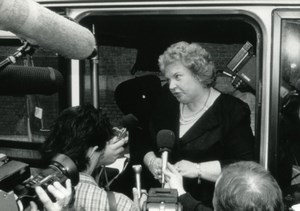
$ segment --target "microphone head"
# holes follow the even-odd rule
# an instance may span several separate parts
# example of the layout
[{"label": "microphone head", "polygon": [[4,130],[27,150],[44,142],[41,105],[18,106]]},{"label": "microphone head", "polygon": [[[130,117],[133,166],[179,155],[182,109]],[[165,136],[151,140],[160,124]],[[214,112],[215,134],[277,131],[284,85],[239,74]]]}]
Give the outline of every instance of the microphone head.
[{"label": "microphone head", "polygon": [[175,136],[173,132],[171,130],[163,129],[164,130],[160,130],[157,135],[157,145],[161,152],[166,150],[171,151],[169,150],[173,149],[175,142]]},{"label": "microphone head", "polygon": [[128,114],[124,116],[121,121],[122,126],[130,130],[131,129],[138,127],[139,123],[137,118],[132,114]]},{"label": "microphone head", "polygon": [[59,91],[63,87],[64,83],[64,78],[61,72],[50,67],[31,67],[15,65],[10,65],[0,71],[0,95],[6,95],[15,96],[31,94],[37,94],[50,95],[55,93]]},{"label": "microphone head", "polygon": [[139,172],[140,174],[142,170],[142,166],[140,165],[133,165],[132,167],[134,171],[134,172],[138,174]]}]

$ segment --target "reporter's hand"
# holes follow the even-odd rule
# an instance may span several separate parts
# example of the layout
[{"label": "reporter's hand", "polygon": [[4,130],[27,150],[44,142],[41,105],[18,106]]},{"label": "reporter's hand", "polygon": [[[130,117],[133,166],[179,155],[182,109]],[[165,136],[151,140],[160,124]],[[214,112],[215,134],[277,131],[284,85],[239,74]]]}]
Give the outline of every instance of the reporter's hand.
[{"label": "reporter's hand", "polygon": [[[65,211],[74,209],[72,204],[69,203],[72,201],[72,188],[70,179],[69,178],[66,182],[66,188],[62,186],[59,182],[54,182],[53,185],[48,185],[47,190],[56,198],[56,202],[52,202],[52,201],[45,191],[44,189],[39,186],[35,188],[37,195],[42,203],[44,207],[47,211]],[[35,202],[31,201],[30,204],[30,211],[36,211],[39,209],[38,208]]]},{"label": "reporter's hand", "polygon": [[138,211],[144,210],[143,209],[143,204],[146,203],[148,196],[147,198],[147,194],[146,190],[142,189],[141,192],[141,196],[139,199],[138,194],[139,196],[137,188],[134,187],[132,190],[133,194],[133,199],[134,203],[136,206]]},{"label": "reporter's hand", "polygon": [[177,189],[178,193],[179,196],[185,193],[185,191],[183,185],[183,177],[181,175],[172,164],[168,163],[167,165],[167,169],[164,171],[164,175],[165,173],[167,183],[166,184],[166,188]]},{"label": "reporter's hand", "polygon": [[180,160],[182,161],[177,162],[175,165],[176,170],[184,177],[191,178],[197,178],[198,176],[198,172],[196,167],[195,169],[195,164],[189,161],[185,160]]},{"label": "reporter's hand", "polygon": [[162,165],[162,159],[157,157],[155,157],[151,163],[148,167],[148,168],[153,175],[155,179],[161,180],[160,181],[161,183]]},{"label": "reporter's hand", "polygon": [[100,160],[100,165],[108,165],[113,163],[120,157],[121,157],[124,151],[124,145],[128,143],[128,136],[125,137],[119,140],[117,136],[115,136],[110,140],[108,141],[104,150],[104,152],[101,159]]}]

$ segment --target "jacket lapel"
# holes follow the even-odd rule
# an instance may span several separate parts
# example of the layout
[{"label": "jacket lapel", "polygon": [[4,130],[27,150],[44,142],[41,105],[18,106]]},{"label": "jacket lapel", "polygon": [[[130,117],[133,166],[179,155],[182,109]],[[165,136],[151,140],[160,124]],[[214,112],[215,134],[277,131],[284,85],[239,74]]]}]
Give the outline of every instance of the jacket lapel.
[{"label": "jacket lapel", "polygon": [[[219,110],[216,101],[196,122],[181,138],[181,144],[185,144],[189,142],[191,142],[196,139],[199,139],[199,137],[203,136],[206,132],[219,125],[220,125],[221,122],[220,115],[218,115]],[[178,129],[179,131],[179,127],[178,125]]]}]

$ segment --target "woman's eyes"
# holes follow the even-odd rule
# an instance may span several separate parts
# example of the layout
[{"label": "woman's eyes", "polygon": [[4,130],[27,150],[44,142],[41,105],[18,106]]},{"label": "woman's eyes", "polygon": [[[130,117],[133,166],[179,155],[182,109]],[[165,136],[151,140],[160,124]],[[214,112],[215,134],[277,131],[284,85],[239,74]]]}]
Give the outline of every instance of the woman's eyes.
[{"label": "woman's eyes", "polygon": [[181,75],[179,74],[177,74],[173,77],[177,80],[179,80],[181,77]]},{"label": "woman's eyes", "polygon": [[171,80],[175,80],[174,79],[177,81],[181,79],[182,77],[182,75],[180,74],[176,74],[174,75],[170,78],[166,78],[166,82],[170,84]]}]

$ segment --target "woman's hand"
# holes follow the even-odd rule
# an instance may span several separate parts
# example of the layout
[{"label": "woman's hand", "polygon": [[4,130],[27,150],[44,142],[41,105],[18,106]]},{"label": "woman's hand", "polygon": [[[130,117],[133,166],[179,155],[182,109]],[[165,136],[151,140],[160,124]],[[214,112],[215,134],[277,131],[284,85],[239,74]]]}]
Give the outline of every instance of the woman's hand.
[{"label": "woman's hand", "polygon": [[[47,190],[55,197],[56,201],[57,202],[52,202],[52,201],[43,188],[39,186],[37,186],[35,190],[38,196],[44,207],[47,211],[59,211],[70,210],[74,209],[73,204],[69,204],[72,202],[73,193],[72,195],[72,188],[70,179],[69,178],[66,182],[66,188],[62,186],[59,182],[54,182],[53,185],[48,185]],[[37,211],[38,209],[36,203],[31,201],[30,204],[30,211]]]},{"label": "woman's hand", "polygon": [[195,166],[195,163],[194,163],[186,160],[182,160],[178,162],[175,165],[176,170],[184,177],[191,178],[197,178],[198,176],[198,170]]},{"label": "woman's hand", "polygon": [[178,193],[179,196],[185,193],[185,191],[183,187],[183,179],[180,173],[176,170],[175,166],[174,166],[169,163],[168,162],[166,171],[163,173],[165,174],[167,183],[166,184],[169,188],[176,189],[177,189]]},{"label": "woman's hand", "polygon": [[217,182],[216,181],[221,174],[221,166],[220,162],[216,160],[212,161],[208,161],[199,163],[193,163],[189,161],[183,160],[181,160],[175,164],[175,167],[180,174],[184,177],[192,178],[196,178],[200,176],[201,178],[202,179],[213,182]]},{"label": "woman's hand", "polygon": [[116,136],[115,136],[110,140],[108,141],[104,150],[104,152],[101,159],[100,158],[101,165],[108,165],[114,163],[116,160],[117,159],[122,156],[125,148],[124,149],[124,145],[128,143],[128,133],[125,137],[120,139]]}]

